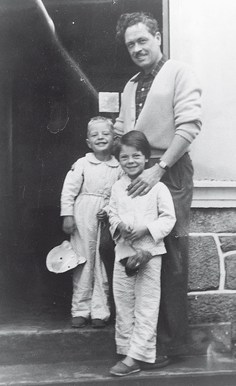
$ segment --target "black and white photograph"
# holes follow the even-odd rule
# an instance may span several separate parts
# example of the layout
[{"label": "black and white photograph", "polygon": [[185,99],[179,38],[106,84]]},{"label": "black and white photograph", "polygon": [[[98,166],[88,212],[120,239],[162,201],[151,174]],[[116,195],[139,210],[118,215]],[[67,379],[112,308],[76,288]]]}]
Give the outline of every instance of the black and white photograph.
[{"label": "black and white photograph", "polygon": [[236,0],[0,0],[0,271],[0,386],[236,386],[236,69]]}]

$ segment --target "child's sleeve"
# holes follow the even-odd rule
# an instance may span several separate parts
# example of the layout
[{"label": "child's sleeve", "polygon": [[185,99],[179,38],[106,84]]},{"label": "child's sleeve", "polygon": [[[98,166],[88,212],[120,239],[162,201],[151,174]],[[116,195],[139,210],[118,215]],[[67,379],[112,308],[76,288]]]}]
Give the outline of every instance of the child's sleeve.
[{"label": "child's sleeve", "polygon": [[67,174],[64,181],[62,190],[61,195],[61,216],[73,216],[74,214],[74,205],[75,199],[78,195],[81,189],[83,183],[84,175],[83,177],[84,165],[84,158],[81,158],[73,165],[71,169]]},{"label": "child's sleeve", "polygon": [[119,239],[120,235],[117,229],[117,227],[121,221],[121,220],[118,214],[117,197],[117,195],[116,184],[114,184],[111,191],[111,195],[108,207],[108,213],[110,225],[110,230],[112,238],[116,241]]},{"label": "child's sleeve", "polygon": [[157,196],[158,218],[152,222],[147,225],[149,231],[156,243],[160,242],[164,238],[170,233],[174,226],[176,221],[175,211],[172,197],[170,192],[168,188],[164,184],[160,182],[158,185]]}]

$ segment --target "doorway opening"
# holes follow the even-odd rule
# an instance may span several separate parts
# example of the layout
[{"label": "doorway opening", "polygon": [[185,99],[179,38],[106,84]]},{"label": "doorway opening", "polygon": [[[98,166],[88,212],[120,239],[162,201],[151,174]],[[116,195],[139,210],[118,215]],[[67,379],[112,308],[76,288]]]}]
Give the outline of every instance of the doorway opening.
[{"label": "doorway opening", "polygon": [[[99,113],[97,96],[99,92],[116,92],[121,94],[124,86],[128,79],[138,71],[132,63],[125,47],[119,45],[115,39],[115,25],[121,13],[143,11],[152,13],[158,21],[163,32],[164,51],[168,48],[167,35],[167,1],[157,0],[66,0],[44,0],[43,4],[55,27],[55,35],[50,29],[41,10],[25,1],[11,1],[3,0],[1,7],[0,47],[2,54],[0,66],[0,115],[2,144],[1,159],[1,242],[1,313],[5,321],[8,315],[4,310],[11,309],[28,312],[31,308],[38,316],[42,310],[62,310],[66,315],[70,315],[71,289],[71,272],[59,275],[48,272],[45,264],[47,252],[67,238],[61,229],[60,206],[60,195],[63,181],[66,173],[74,162],[88,151],[86,144],[86,126],[89,119]],[[114,120],[117,113],[106,113]]]}]

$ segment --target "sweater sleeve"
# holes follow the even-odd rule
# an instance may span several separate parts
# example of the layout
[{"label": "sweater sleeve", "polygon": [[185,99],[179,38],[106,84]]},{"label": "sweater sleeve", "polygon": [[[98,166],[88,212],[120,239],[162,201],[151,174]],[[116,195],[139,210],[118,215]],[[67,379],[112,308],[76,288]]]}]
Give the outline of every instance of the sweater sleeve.
[{"label": "sweater sleeve", "polygon": [[125,133],[129,131],[134,129],[135,121],[135,95],[137,87],[137,83],[135,83],[132,81],[135,77],[137,74],[129,80],[125,86],[121,97],[121,106],[119,116],[118,116],[114,125],[114,131],[116,136],[120,137]]},{"label": "sweater sleeve", "polygon": [[168,188],[163,183],[159,182],[158,185],[157,194],[158,218],[152,222],[147,225],[149,231],[153,238],[156,243],[159,243],[165,237],[170,233],[174,226],[176,221],[175,211],[173,202],[172,197]]},{"label": "sweater sleeve", "polygon": [[114,132],[115,136],[119,137],[120,139],[124,133],[124,126],[123,109],[121,104],[121,107],[119,115],[116,119],[116,121],[114,125]]},{"label": "sweater sleeve", "polygon": [[175,83],[174,102],[174,115],[176,131],[175,134],[184,137],[190,144],[196,137],[201,129],[201,88],[198,80],[193,70],[189,65],[185,64],[181,68],[176,75]]},{"label": "sweater sleeve", "polygon": [[112,188],[111,195],[109,203],[108,213],[110,225],[110,230],[112,238],[116,241],[118,240],[120,235],[119,235],[117,231],[117,227],[121,221],[121,220],[118,214],[117,201],[117,195],[116,188],[116,184],[114,184]]},{"label": "sweater sleeve", "polygon": [[81,189],[83,183],[84,159],[85,158],[81,158],[73,165],[71,169],[67,174],[65,179],[64,182],[61,194],[61,216],[73,216],[74,214],[74,206],[75,200]]}]

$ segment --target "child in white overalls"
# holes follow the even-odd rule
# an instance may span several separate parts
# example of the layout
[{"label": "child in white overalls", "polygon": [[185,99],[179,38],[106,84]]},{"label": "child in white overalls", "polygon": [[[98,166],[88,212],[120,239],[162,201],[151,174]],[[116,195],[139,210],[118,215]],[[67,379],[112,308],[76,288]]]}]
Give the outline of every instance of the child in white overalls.
[{"label": "child in white overalls", "polygon": [[113,186],[109,205],[109,217],[111,233],[116,244],[115,250],[116,254],[113,281],[113,287],[116,310],[116,329],[115,334],[117,353],[123,355],[124,359],[120,361],[110,369],[110,373],[117,376],[124,376],[141,370],[142,362],[154,363],[156,355],[156,338],[160,296],[160,280],[162,256],[166,251],[163,238],[168,235],[174,226],[176,220],[173,202],[169,190],[162,182],[158,182],[148,193],[142,196],[131,197],[127,193],[127,188],[131,181],[139,176],[143,171],[150,155],[150,146],[146,137],[143,133],[133,130],[121,137],[118,149],[118,157],[122,168],[125,173]]},{"label": "child in white overalls", "polygon": [[95,117],[88,122],[87,139],[87,143],[92,152],[77,160],[70,171],[66,175],[61,195],[61,216],[63,216],[63,230],[70,235],[70,241],[73,248],[77,255],[86,259],[86,262],[77,266],[73,271],[73,290],[71,314],[72,314],[72,327],[79,328],[84,327],[91,318],[93,328],[104,327],[110,315],[108,279],[104,265],[99,254],[99,244],[100,238],[97,213],[108,204],[112,186],[123,173],[116,158],[110,154],[112,152],[114,135],[112,122],[108,119],[104,117]]}]

